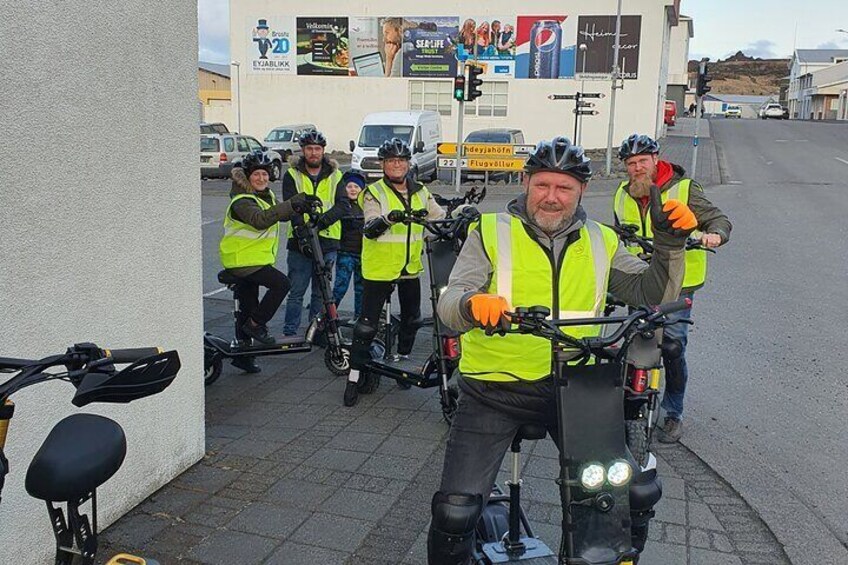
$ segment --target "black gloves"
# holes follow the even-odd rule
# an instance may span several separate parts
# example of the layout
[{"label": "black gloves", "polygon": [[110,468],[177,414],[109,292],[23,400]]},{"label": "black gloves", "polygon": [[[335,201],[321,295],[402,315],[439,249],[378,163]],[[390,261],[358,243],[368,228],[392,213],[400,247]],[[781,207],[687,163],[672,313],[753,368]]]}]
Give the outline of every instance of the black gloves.
[{"label": "black gloves", "polygon": [[306,213],[311,211],[316,208],[320,207],[322,203],[321,199],[315,196],[304,193],[299,193],[288,200],[296,213]]},{"label": "black gloves", "polygon": [[405,218],[405,213],[400,210],[391,210],[386,217],[387,220],[392,223],[397,223],[402,222]]}]

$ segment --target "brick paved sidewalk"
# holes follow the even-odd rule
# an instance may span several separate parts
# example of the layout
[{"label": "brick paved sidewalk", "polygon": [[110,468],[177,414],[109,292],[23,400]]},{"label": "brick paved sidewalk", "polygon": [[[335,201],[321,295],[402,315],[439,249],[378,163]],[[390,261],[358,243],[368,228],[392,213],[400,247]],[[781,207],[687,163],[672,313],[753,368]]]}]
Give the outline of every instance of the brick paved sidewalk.
[{"label": "brick paved sidewalk", "polygon": [[[431,495],[437,489],[448,427],[442,420],[437,396],[433,390],[402,390],[386,379],[375,395],[364,396],[354,409],[341,406],[344,380],[332,377],[322,364],[323,349],[306,354],[262,359],[263,373],[245,376],[227,365],[220,380],[207,389],[207,457],[102,533],[100,564],[117,551],[135,552],[169,563],[325,565],[340,564],[425,564],[425,539]],[[789,563],[774,537],[742,499],[720,478],[681,445],[657,448],[665,493],[657,512],[642,565],[695,565],[782,564]],[[539,535],[552,547],[558,546],[561,515],[555,478],[557,471],[556,451],[550,439],[525,446],[524,459],[526,509]],[[207,320],[224,334],[229,320],[227,300],[207,300]]]}]

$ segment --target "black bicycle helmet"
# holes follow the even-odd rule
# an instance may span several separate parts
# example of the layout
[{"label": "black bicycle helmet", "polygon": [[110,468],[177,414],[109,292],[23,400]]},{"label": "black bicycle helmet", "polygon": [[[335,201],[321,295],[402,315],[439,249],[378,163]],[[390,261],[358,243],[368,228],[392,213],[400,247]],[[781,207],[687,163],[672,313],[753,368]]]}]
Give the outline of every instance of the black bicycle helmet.
[{"label": "black bicycle helmet", "polygon": [[318,145],[322,147],[326,147],[327,142],[325,136],[320,132],[316,130],[310,130],[310,131],[303,132],[299,138],[299,144],[302,148],[308,145]]},{"label": "black bicycle helmet", "polygon": [[529,174],[544,171],[565,173],[582,182],[587,182],[592,176],[589,159],[581,146],[573,145],[569,139],[559,135],[550,141],[544,141],[539,143],[533,153],[531,153],[524,166],[524,170]]},{"label": "black bicycle helmet", "polygon": [[625,160],[632,156],[646,154],[658,154],[660,149],[658,143],[653,139],[647,135],[641,134],[633,134],[621,143],[618,154],[620,160]]},{"label": "black bicycle helmet", "polygon": [[411,149],[407,143],[401,139],[397,138],[393,138],[390,140],[384,141],[378,150],[378,156],[380,160],[391,158],[411,159],[412,155]]},{"label": "black bicycle helmet", "polygon": [[262,169],[266,171],[270,175],[272,172],[272,160],[260,150],[256,150],[248,154],[241,161],[240,165],[248,177],[257,170]]}]

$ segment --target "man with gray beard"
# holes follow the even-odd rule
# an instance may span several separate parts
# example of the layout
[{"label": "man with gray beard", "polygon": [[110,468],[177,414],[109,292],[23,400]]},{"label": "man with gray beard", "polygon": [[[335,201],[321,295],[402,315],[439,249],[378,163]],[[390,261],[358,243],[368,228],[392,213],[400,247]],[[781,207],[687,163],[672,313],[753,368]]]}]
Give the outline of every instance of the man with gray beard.
[{"label": "man with gray beard", "polygon": [[[472,551],[475,524],[490,493],[505,452],[523,424],[542,426],[557,440],[555,388],[551,374],[552,348],[547,340],[531,335],[512,333],[497,335],[497,330],[511,325],[506,312],[518,307],[547,306],[553,319],[575,319],[602,316],[608,290],[630,305],[658,304],[676,299],[682,282],[685,240],[697,224],[691,211],[681,202],[669,201],[652,209],[656,250],[650,266],[625,250],[611,229],[589,219],[580,204],[592,173],[582,147],[572,145],[567,138],[561,137],[539,144],[525,164],[524,193],[507,205],[506,213],[484,214],[470,232],[437,305],[437,314],[446,325],[461,334],[462,353],[458,383],[461,393],[447,444],[441,484],[431,503],[432,520],[428,538],[428,564],[433,565],[466,565]],[[645,534],[634,533],[634,547],[643,548]],[[589,335],[601,330],[585,327],[580,330]],[[659,190],[653,189],[650,198],[659,202]]]},{"label": "man with gray beard", "polygon": [[[654,186],[659,188],[662,203],[673,199],[685,202],[697,218],[699,231],[693,234],[705,248],[715,248],[728,241],[732,226],[726,215],[706,198],[700,185],[686,176],[686,171],[678,165],[659,159],[659,147],[656,141],[646,135],[633,134],[621,143],[618,156],[626,165],[629,181],[621,183],[613,199],[615,225],[631,224],[638,228],[636,235],[652,238],[650,190]],[[666,386],[661,406],[666,412],[659,439],[663,443],[676,443],[682,435],[683,404],[688,375],[685,353],[688,340],[688,324],[680,323],[664,327],[664,343],[676,342],[679,347],[663,347],[663,360],[665,368]],[[687,250],[685,257],[685,273],[680,297],[693,299],[694,292],[705,284],[708,253],[702,249]],[[671,314],[672,319],[691,319],[691,308]],[[628,248],[634,255],[643,251],[639,246]]]}]

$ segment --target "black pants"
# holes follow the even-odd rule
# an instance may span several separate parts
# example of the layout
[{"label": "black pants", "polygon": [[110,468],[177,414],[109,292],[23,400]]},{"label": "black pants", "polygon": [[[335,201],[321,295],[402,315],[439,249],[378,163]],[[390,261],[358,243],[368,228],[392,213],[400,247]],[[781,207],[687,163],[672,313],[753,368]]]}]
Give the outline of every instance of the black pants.
[{"label": "black pants", "polygon": [[[291,286],[289,279],[286,275],[272,266],[268,265],[251,274],[243,277],[237,288],[237,296],[240,302],[240,309],[241,315],[238,321],[239,327],[250,318],[259,325],[266,325],[272,318],[285,298]],[[259,298],[259,289],[260,285],[268,289],[260,303]]]},{"label": "black pants", "polygon": [[397,353],[402,354],[409,354],[413,347],[417,330],[417,323],[420,318],[420,306],[421,296],[420,281],[417,277],[413,279],[399,279],[395,281],[374,281],[363,279],[363,285],[361,314],[357,323],[358,329],[355,333],[351,355],[351,367],[358,370],[363,368],[364,364],[369,360],[369,352],[370,342],[376,333],[383,306],[389,298],[394,284],[397,285],[398,294],[400,305],[400,316],[401,322],[398,336]]}]

